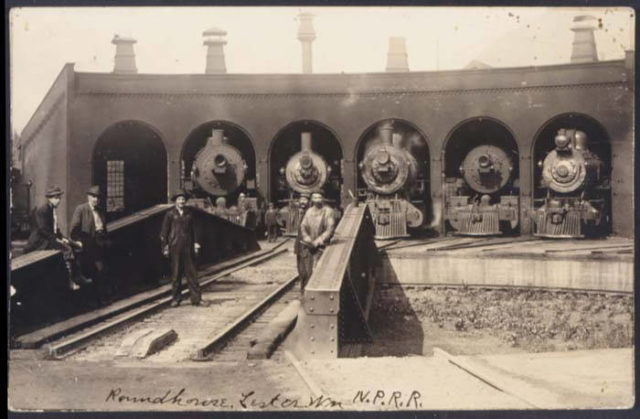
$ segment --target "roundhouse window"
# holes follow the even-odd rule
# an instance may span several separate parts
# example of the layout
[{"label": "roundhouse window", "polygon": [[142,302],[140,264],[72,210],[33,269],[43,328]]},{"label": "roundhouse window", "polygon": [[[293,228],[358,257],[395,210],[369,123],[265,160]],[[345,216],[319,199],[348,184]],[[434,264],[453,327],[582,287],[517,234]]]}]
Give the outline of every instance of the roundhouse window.
[{"label": "roundhouse window", "polygon": [[107,161],[107,212],[119,212],[124,211],[125,207],[124,196],[124,161],[120,160],[114,161]]}]

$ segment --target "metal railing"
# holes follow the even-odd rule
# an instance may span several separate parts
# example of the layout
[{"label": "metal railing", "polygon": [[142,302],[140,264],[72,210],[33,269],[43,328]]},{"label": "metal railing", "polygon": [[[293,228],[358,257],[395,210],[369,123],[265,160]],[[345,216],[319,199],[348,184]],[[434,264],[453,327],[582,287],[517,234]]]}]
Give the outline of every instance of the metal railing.
[{"label": "metal railing", "polygon": [[367,205],[354,206],[350,205],[346,210],[329,245],[321,257],[306,287],[301,308],[292,337],[294,353],[300,358],[335,358],[353,354],[360,344],[369,341],[371,337],[367,323],[372,302],[378,253],[374,241],[374,228]]}]

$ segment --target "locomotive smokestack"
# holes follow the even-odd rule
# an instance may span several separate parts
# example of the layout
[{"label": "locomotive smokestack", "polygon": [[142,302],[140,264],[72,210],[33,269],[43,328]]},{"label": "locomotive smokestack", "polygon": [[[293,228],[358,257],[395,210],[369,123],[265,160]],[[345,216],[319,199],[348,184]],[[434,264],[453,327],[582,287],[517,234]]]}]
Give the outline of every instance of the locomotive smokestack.
[{"label": "locomotive smokestack", "polygon": [[227,42],[224,38],[228,32],[218,28],[211,28],[203,32],[203,36],[205,39],[203,45],[207,46],[207,50],[205,74],[218,74],[227,72],[224,51],[224,46]]},{"label": "locomotive smokestack", "polygon": [[392,136],[392,142],[393,146],[397,148],[401,148],[402,142],[402,135],[398,133],[393,133]]},{"label": "locomotive smokestack", "polygon": [[404,37],[389,37],[386,72],[408,72],[409,70],[405,39]]},{"label": "locomotive smokestack", "polygon": [[312,150],[311,145],[311,141],[312,137],[310,132],[305,132],[301,133],[301,151],[306,151],[308,152]]},{"label": "locomotive smokestack", "polygon": [[116,34],[111,42],[116,45],[116,49],[114,63],[114,73],[132,74],[137,72],[134,48],[133,46],[137,41],[132,38],[121,37]]},{"label": "locomotive smokestack", "polygon": [[597,62],[598,58],[594,34],[596,28],[595,24],[596,18],[588,15],[575,16],[573,20],[574,25],[571,29],[574,33],[574,39],[572,49],[571,62],[574,63]]},{"label": "locomotive smokestack", "polygon": [[315,30],[313,26],[312,21],[314,15],[309,13],[300,13],[298,16],[300,24],[298,28],[297,39],[301,42],[302,48],[302,73],[312,73],[312,43],[316,38]]},{"label": "locomotive smokestack", "polygon": [[387,121],[381,125],[380,129],[379,129],[382,142],[385,145],[391,146],[392,144],[393,126],[393,122],[391,121]]},{"label": "locomotive smokestack", "polygon": [[207,145],[217,145],[221,144],[225,142],[224,134],[224,130],[220,129],[213,129],[211,135],[208,139],[207,143],[209,144]]}]

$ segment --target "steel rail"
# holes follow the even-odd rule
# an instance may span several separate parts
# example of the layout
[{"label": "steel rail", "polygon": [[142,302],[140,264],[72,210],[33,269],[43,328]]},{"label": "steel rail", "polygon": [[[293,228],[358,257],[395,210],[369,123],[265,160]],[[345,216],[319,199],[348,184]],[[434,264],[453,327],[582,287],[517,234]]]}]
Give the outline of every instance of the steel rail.
[{"label": "steel rail", "polygon": [[[17,348],[30,349],[36,349],[42,346],[43,344],[70,334],[126,312],[159,299],[164,296],[169,295],[170,289],[168,285],[164,285],[152,290],[142,292],[115,303],[111,306],[105,307],[58,322],[17,337],[14,343]],[[275,256],[275,251],[288,241],[284,240],[273,247],[274,248],[259,251],[210,266],[198,272],[198,279],[213,274],[222,273],[226,270],[241,266],[248,266],[253,261],[261,261],[260,257],[270,255]]]},{"label": "steel rail", "polygon": [[258,313],[281,297],[298,279],[298,275],[296,274],[281,285],[276,288],[275,290],[262,300],[253,306],[220,332],[207,344],[203,347],[197,350],[191,359],[195,361],[204,361],[219,348],[224,347],[232,337],[236,336],[247,323],[255,317]]},{"label": "steel rail", "polygon": [[[152,301],[148,306],[129,312],[125,311],[125,315],[108,322],[100,324],[77,336],[74,336],[61,342],[45,345],[45,356],[54,359],[62,359],[74,352],[86,346],[92,341],[101,336],[154,313],[170,305],[172,300],[171,296]],[[231,268],[229,268],[201,282],[200,285],[203,288],[233,273],[258,263],[261,263],[287,251],[287,249],[278,249],[277,246],[270,250],[270,252]],[[182,296],[186,297],[189,292],[188,288],[182,291]]]}]

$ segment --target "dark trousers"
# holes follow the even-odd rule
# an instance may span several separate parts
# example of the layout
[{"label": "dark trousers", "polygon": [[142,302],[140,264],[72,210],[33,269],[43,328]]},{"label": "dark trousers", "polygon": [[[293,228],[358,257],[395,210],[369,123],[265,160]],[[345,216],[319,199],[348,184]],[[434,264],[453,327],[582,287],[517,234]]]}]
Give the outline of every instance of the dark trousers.
[{"label": "dark trousers", "polygon": [[267,227],[268,237],[268,241],[274,241],[277,239],[278,233],[278,225],[276,224],[274,225],[268,225]]},{"label": "dark trousers", "polygon": [[186,276],[190,294],[190,299],[192,304],[199,304],[201,299],[201,292],[197,278],[196,270],[191,249],[185,249],[174,249],[171,253],[172,290],[172,297],[173,301],[180,302],[181,299],[182,277]]},{"label": "dark trousers", "polygon": [[301,285],[301,292],[304,293],[305,288],[312,274],[314,266],[320,258],[323,252],[322,249],[313,250],[308,247],[304,246],[300,246],[297,256],[297,262],[299,277]]},{"label": "dark trousers", "polygon": [[90,240],[86,240],[79,257],[80,261],[81,272],[85,277],[93,280],[98,299],[104,299],[108,300],[114,296],[116,291],[115,288],[108,278],[106,273],[105,254],[105,250],[107,246],[107,239],[105,234],[96,232],[96,236]]}]

